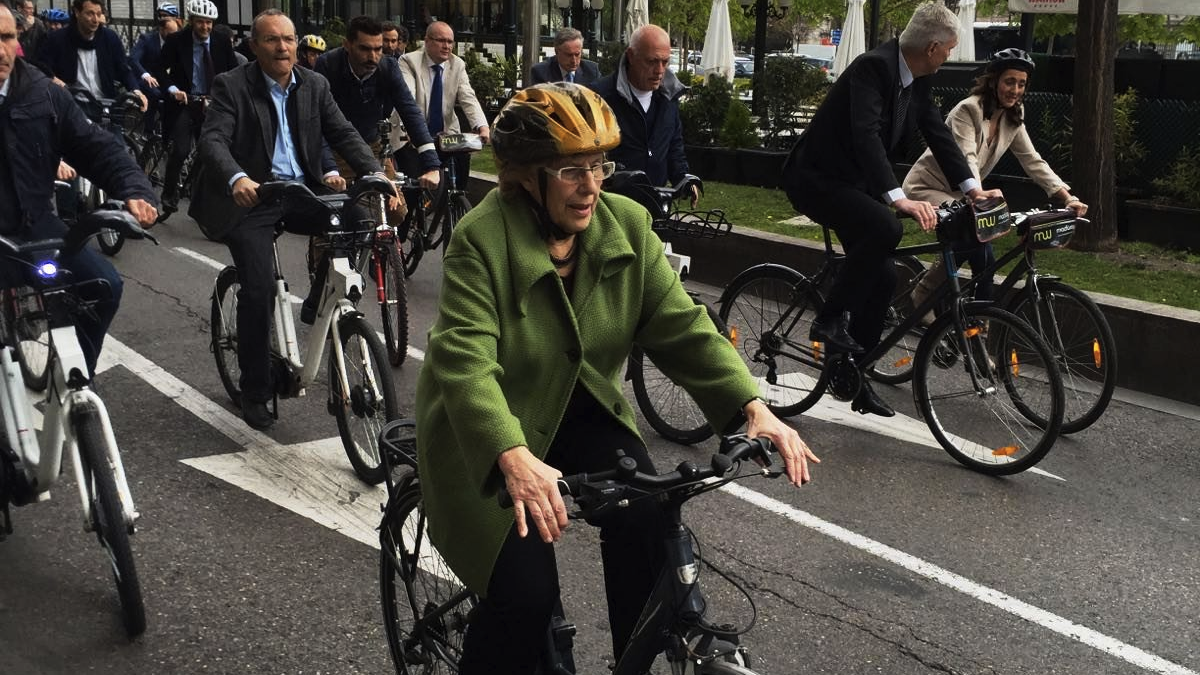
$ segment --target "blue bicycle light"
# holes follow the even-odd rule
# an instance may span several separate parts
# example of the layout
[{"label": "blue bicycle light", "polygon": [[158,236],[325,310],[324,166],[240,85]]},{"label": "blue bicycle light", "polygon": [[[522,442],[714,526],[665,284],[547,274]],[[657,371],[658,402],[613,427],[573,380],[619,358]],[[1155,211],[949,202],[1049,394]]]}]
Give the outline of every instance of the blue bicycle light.
[{"label": "blue bicycle light", "polygon": [[58,266],[52,261],[47,261],[37,265],[36,270],[39,276],[44,279],[52,279],[58,274]]}]

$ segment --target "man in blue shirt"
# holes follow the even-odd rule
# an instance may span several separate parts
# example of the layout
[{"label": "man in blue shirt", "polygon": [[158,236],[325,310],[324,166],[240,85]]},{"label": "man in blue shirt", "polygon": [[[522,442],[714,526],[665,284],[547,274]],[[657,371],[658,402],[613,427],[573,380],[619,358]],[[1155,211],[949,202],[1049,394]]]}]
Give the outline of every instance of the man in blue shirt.
[{"label": "man in blue shirt", "polygon": [[166,166],[162,196],[163,211],[161,219],[165,219],[178,208],[180,176],[183,164],[192,148],[193,139],[198,136],[204,115],[203,106],[189,105],[194,96],[207,96],[216,76],[234,68],[237,64],[231,41],[211,39],[213,23],[217,16],[217,8],[211,0],[188,0],[189,28],[166,37],[162,49],[163,66],[167,73],[164,132],[173,145]]},{"label": "man in blue shirt", "polygon": [[377,155],[381,144],[378,128],[379,121],[387,118],[395,109],[419,154],[422,172],[420,179],[425,188],[432,189],[438,185],[440,162],[423,113],[416,103],[402,76],[398,62],[392,58],[383,58],[383,24],[376,19],[366,16],[357,16],[350,21],[343,46],[329,51],[318,58],[315,70],[329,80],[332,94],[341,111]]}]

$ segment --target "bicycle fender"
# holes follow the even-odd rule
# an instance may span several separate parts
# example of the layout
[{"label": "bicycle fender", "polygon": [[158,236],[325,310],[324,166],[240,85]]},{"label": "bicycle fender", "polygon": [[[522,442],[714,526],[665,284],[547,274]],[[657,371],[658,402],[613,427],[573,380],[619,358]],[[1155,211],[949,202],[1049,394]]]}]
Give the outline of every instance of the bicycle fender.
[{"label": "bicycle fender", "polygon": [[794,269],[784,265],[776,263],[764,263],[752,266],[744,270],[734,277],[734,279],[727,283],[717,303],[722,306],[726,303],[730,289],[739,286],[741,281],[746,277],[755,274],[764,269],[776,269],[788,274],[793,275],[797,280],[804,279],[804,275]]}]

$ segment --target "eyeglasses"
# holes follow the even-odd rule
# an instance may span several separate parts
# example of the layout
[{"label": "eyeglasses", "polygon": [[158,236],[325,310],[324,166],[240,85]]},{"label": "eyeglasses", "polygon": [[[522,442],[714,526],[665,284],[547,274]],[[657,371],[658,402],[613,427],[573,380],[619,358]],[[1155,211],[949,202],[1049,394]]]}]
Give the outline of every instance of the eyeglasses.
[{"label": "eyeglasses", "polygon": [[555,169],[543,167],[544,172],[566,183],[578,185],[584,183],[590,175],[598,181],[602,181],[611,177],[615,171],[616,163],[610,161],[590,166],[571,166]]}]

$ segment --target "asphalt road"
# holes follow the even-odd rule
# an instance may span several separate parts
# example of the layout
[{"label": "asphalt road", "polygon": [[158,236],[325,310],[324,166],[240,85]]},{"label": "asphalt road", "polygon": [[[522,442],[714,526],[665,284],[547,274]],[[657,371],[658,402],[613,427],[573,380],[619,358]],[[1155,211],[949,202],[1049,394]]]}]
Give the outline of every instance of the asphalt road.
[{"label": "asphalt road", "polygon": [[[797,491],[778,481],[749,480],[692,502],[685,515],[702,543],[704,555],[747,590],[758,620],[745,640],[761,673],[1200,673],[1200,416],[1195,409],[1121,395],[1095,427],[1059,442],[1036,471],[998,480],[966,471],[935,446],[915,414],[908,388],[876,387],[902,414],[890,421],[863,418],[835,401],[793,422],[822,459],[813,483]],[[191,221],[179,214],[155,230],[162,246],[130,241],[115,260],[126,279],[125,298],[97,381],[110,409],[141,518],[134,543],[150,628],[130,643],[118,624],[115,590],[96,540],[82,532],[73,481],[66,475],[50,501],[14,510],[15,533],[0,545],[0,673],[392,673],[381,625],[374,526],[384,494],[355,480],[324,405],[324,385],[281,405],[282,418],[268,435],[243,426],[219,383],[209,348],[209,298],[216,267],[229,259],[225,247],[205,241]],[[568,616],[579,626],[576,650],[581,673],[604,673],[608,643],[596,532],[576,522],[558,551]],[[441,273],[436,256],[427,257],[409,285],[413,347],[423,349]],[[751,617],[749,605],[721,576],[703,576],[713,620],[743,626]],[[712,447],[686,448],[664,443],[646,432],[660,470],[685,459],[704,460]],[[288,235],[280,251],[296,295],[304,295],[302,240]],[[411,411],[419,352],[394,372],[402,408]]]}]

